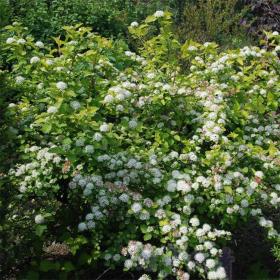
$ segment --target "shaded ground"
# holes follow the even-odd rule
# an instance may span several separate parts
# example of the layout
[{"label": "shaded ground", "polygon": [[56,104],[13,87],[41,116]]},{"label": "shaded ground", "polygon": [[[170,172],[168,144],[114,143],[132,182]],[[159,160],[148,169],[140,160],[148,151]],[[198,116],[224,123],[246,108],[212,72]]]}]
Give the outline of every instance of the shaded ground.
[{"label": "shaded ground", "polygon": [[266,240],[266,235],[256,223],[249,223],[245,228],[235,231],[233,241],[230,248],[234,251],[235,262],[233,264],[233,280],[267,280],[271,279],[280,280],[280,263],[276,261],[271,251],[272,245],[269,241]]}]

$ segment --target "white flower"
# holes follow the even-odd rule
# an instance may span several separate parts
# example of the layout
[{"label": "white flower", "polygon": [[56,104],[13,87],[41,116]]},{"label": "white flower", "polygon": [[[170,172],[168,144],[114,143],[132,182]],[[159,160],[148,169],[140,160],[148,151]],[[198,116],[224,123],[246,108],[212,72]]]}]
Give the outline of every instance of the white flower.
[{"label": "white flower", "polygon": [[133,28],[135,28],[139,26],[138,22],[135,21],[133,22],[129,25]]},{"label": "white flower", "polygon": [[171,86],[168,84],[164,84],[166,85],[163,85],[162,89],[167,91],[171,90]]},{"label": "white flower", "polygon": [[25,78],[21,76],[17,76],[16,79],[15,79],[17,84],[20,84],[24,82]]},{"label": "white flower", "polygon": [[102,137],[102,134],[101,134],[97,132],[97,133],[94,134],[93,139],[98,142],[101,141]]},{"label": "white flower", "polygon": [[193,261],[190,261],[187,263],[187,267],[191,270],[193,270],[195,267],[196,266],[194,262]]},{"label": "white flower", "polygon": [[40,214],[39,214],[35,216],[35,223],[38,224],[43,224],[44,222],[44,217]]},{"label": "white flower", "polygon": [[241,201],[241,206],[245,208],[249,206],[249,204],[248,200],[244,199]]},{"label": "white flower", "polygon": [[74,46],[78,44],[79,43],[75,40],[71,40],[69,43],[69,45],[73,45]]},{"label": "white flower", "polygon": [[142,257],[145,259],[149,259],[151,257],[152,253],[151,248],[147,247],[142,251]]},{"label": "white flower", "polygon": [[26,42],[26,40],[22,38],[18,40],[17,43],[20,44],[25,44]]},{"label": "white flower", "polygon": [[101,128],[99,128],[101,132],[108,132],[110,127],[109,126],[107,123],[103,123],[100,127]]},{"label": "white flower", "polygon": [[113,257],[113,260],[117,262],[118,261],[120,260],[121,256],[119,254],[115,254]]},{"label": "white flower", "polygon": [[44,85],[43,83],[39,83],[37,86],[38,89],[43,89]]},{"label": "white flower", "polygon": [[108,94],[109,95],[106,95],[104,99],[104,103],[112,103],[114,101],[114,97],[112,95]]},{"label": "white flower", "polygon": [[39,48],[43,48],[44,46],[43,42],[39,41],[38,40],[35,44],[35,46],[37,46]]},{"label": "white flower", "polygon": [[271,34],[275,36],[279,35],[279,32],[275,31]]},{"label": "white flower", "polygon": [[87,222],[87,228],[90,229],[94,228],[95,226],[95,225],[94,221],[90,220]]},{"label": "white flower", "polygon": [[212,280],[217,280],[217,276],[215,271],[209,271],[207,275],[207,279]]},{"label": "white flower", "polygon": [[66,89],[67,88],[67,84],[64,82],[60,81],[56,83],[56,85],[57,89],[62,90],[62,91]]},{"label": "white flower", "polygon": [[94,147],[91,145],[86,145],[85,149],[86,153],[91,154],[94,152]]},{"label": "white flower", "polygon": [[263,178],[264,175],[262,171],[256,171],[255,174],[256,177]]},{"label": "white flower", "polygon": [[[81,147],[85,145],[84,144],[85,140],[82,138],[78,139],[77,139],[75,144],[77,147]],[[84,182],[86,181],[84,180],[79,180]],[[85,186],[85,183],[84,184]]]},{"label": "white flower", "polygon": [[188,47],[188,50],[191,51],[196,51],[197,49],[197,47],[196,46],[192,46],[192,45]]},{"label": "white flower", "polygon": [[216,272],[217,279],[225,279],[227,275],[226,276],[226,272],[224,268],[223,267],[219,267]]},{"label": "white flower", "polygon": [[177,184],[175,180],[169,180],[167,183],[167,191],[172,192],[174,192],[176,190]]},{"label": "white flower", "polygon": [[199,226],[200,223],[198,218],[191,218],[190,220],[190,224],[195,227]]},{"label": "white flower", "polygon": [[21,193],[25,193],[27,189],[25,186],[20,186],[19,190]]},{"label": "white flower", "polygon": [[216,263],[214,259],[207,259],[206,262],[206,267],[209,269],[211,269],[215,267]]},{"label": "white flower", "polygon": [[130,197],[126,194],[124,193],[120,195],[119,200],[121,200],[123,202],[128,202],[129,198]]},{"label": "white flower", "polygon": [[11,44],[15,42],[16,40],[14,38],[10,37],[11,38],[7,38],[6,42],[7,44]]},{"label": "white flower", "polygon": [[77,101],[72,101],[71,100],[70,105],[74,110],[78,110],[81,106],[79,102]]},{"label": "white flower", "polygon": [[185,192],[183,193],[189,192],[191,191],[191,187],[187,182],[183,180],[179,180],[177,183],[177,190],[180,191]]},{"label": "white flower", "polygon": [[256,189],[258,187],[258,183],[256,181],[252,181],[251,183],[250,181],[250,186],[252,189]]},{"label": "white flower", "polygon": [[112,255],[108,253],[106,255],[105,253],[104,259],[108,261],[108,260],[112,258]]},{"label": "white flower", "polygon": [[129,259],[128,259],[124,262],[124,266],[127,270],[128,269],[132,268],[133,264],[133,261]]},{"label": "white flower", "polygon": [[83,195],[88,196],[92,194],[92,190],[87,188],[85,188],[83,192]]},{"label": "white flower", "polygon": [[162,11],[156,11],[154,14],[155,17],[159,18],[164,16],[164,12]]},{"label": "white flower", "polygon": [[211,250],[210,248],[210,253],[212,256],[216,256],[218,253],[218,249],[216,248],[212,248]]},{"label": "white flower", "polygon": [[156,76],[155,73],[151,72],[150,72],[147,74],[147,78],[150,79],[156,78],[154,77]]},{"label": "white flower", "polygon": [[172,229],[170,225],[164,225],[162,228],[163,233],[167,233],[171,231],[171,229]]},{"label": "white flower", "polygon": [[203,224],[203,229],[206,233],[207,232],[211,230],[211,226],[208,224]]},{"label": "white flower", "polygon": [[133,56],[134,53],[130,51],[125,51],[125,55],[129,57]]},{"label": "white flower", "polygon": [[40,58],[36,56],[35,56],[30,59],[30,63],[33,64],[38,63],[40,60]]},{"label": "white flower", "polygon": [[91,213],[90,213],[86,215],[85,219],[88,221],[88,220],[92,220],[94,217],[95,216]]},{"label": "white flower", "polygon": [[189,273],[185,272],[185,274],[184,272],[180,279],[183,280],[189,280],[190,278],[190,277]]},{"label": "white flower", "polygon": [[86,223],[82,222],[83,223],[79,223],[78,228],[79,232],[80,230],[81,232],[86,230],[87,228],[87,227]]},{"label": "white flower", "polygon": [[197,262],[202,263],[205,259],[205,257],[203,253],[199,253],[195,254],[194,258]]},{"label": "white flower", "polygon": [[128,126],[129,124],[129,128],[133,129],[137,127],[137,121],[135,120],[131,120],[130,122],[129,120]]},{"label": "white flower", "polygon": [[52,114],[57,112],[58,111],[57,107],[53,106],[50,106],[47,111],[47,113],[48,113]]},{"label": "white flower", "polygon": [[136,202],[137,203],[133,203],[131,207],[131,210],[135,213],[139,213],[142,209],[142,205],[141,204]]},{"label": "white flower", "polygon": [[207,240],[204,244],[204,247],[208,250],[212,249],[213,247],[213,246],[212,242],[208,241]]},{"label": "white flower", "polygon": [[54,63],[53,60],[49,59],[47,59],[46,62],[47,65],[52,65]]},{"label": "white flower", "polygon": [[116,99],[120,101],[123,101],[125,99],[125,95],[123,93],[119,93],[116,95]]},{"label": "white flower", "polygon": [[151,280],[151,279],[147,274],[143,274],[140,278],[137,279],[139,280]]},{"label": "white flower", "polygon": [[197,155],[196,157],[195,153],[191,152],[188,154],[190,160],[192,161],[196,161],[197,159]]}]

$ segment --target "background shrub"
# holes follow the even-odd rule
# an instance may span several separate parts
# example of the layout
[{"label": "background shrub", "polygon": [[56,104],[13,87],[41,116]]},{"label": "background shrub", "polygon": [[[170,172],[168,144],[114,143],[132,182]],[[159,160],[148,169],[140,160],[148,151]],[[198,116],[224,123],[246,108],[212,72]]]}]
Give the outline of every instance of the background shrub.
[{"label": "background shrub", "polygon": [[246,10],[245,6],[240,4],[238,0],[201,0],[197,1],[188,1],[184,9],[184,15],[182,20],[179,25],[180,27],[180,34],[181,38],[185,39],[189,38],[200,42],[215,41],[228,46],[233,45],[238,46],[238,43],[245,44],[245,42],[250,42],[250,39],[246,33],[246,29],[241,26],[240,22],[244,17]]},{"label": "background shrub", "polygon": [[127,33],[127,26],[134,21],[141,21],[148,15],[159,9],[172,11],[174,18],[174,29],[183,42],[188,38],[202,42],[214,40],[229,47],[234,46],[244,45],[251,42],[251,38],[249,38],[240,22],[244,15],[244,3],[237,0],[223,1],[201,0],[197,1],[187,0],[136,0],[132,1],[128,0],[92,0],[88,1],[82,0],[75,1],[67,0],[66,1],[56,0],[49,1],[45,0],[33,0],[29,1],[23,0],[16,1],[12,0],[8,2],[1,0],[9,11],[10,16],[6,18],[5,22],[17,20],[23,23],[37,39],[44,40],[48,40],[52,36],[61,35],[61,30],[64,25],[71,25],[80,23],[93,28],[93,30],[106,37],[128,38]]}]

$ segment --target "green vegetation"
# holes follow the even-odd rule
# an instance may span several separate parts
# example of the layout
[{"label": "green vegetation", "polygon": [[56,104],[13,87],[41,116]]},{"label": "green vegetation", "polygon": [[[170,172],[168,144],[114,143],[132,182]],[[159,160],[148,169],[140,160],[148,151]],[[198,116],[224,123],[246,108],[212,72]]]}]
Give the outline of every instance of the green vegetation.
[{"label": "green vegetation", "polygon": [[0,277],[4,279],[95,279],[111,270],[121,279],[131,272],[140,280],[161,279],[204,279],[215,280],[227,278],[222,259],[222,249],[228,246],[234,250],[237,266],[248,279],[276,277],[280,259],[280,224],[279,217],[280,195],[280,127],[279,110],[280,88],[280,36],[278,32],[265,32],[258,46],[252,46],[257,38],[250,38],[240,23],[247,15],[249,9],[236,0],[222,1],[211,0],[187,1],[100,1],[96,0],[62,1],[8,1],[0,0],[1,13],[0,57]]}]

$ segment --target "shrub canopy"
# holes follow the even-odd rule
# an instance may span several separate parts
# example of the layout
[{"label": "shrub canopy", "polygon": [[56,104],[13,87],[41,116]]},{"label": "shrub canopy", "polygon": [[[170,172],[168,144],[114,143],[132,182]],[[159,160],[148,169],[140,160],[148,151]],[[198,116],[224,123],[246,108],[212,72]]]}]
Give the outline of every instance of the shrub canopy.
[{"label": "shrub canopy", "polygon": [[[65,27],[66,35],[65,39],[55,38],[56,47],[52,48],[39,41],[35,41],[19,23],[6,27],[3,44],[4,56],[13,69],[4,74],[8,82],[18,94],[17,100],[8,106],[4,117],[10,122],[9,132],[20,142],[18,163],[4,177],[10,184],[10,199],[2,228],[9,233],[1,250],[7,250],[7,256],[20,257],[19,248],[25,248],[24,254],[32,257],[32,265],[43,272],[52,271],[71,272],[80,266],[95,265],[101,260],[109,267],[124,265],[125,270],[140,269],[161,279],[173,274],[178,279],[198,278],[225,279],[226,275],[220,261],[221,249],[231,237],[231,232],[252,219],[257,220],[275,243],[279,242],[279,233],[267,211],[280,206],[279,121],[279,63],[280,37],[277,33],[267,34],[267,42],[263,48],[249,47],[221,52],[215,43],[200,44],[190,41],[180,44],[171,31],[171,15],[167,12],[158,11],[140,24],[134,21],[129,29],[139,47],[139,53],[130,52],[121,41],[108,40],[81,26]],[[50,244],[66,244],[71,258],[51,261],[43,258]],[[150,279],[145,273],[141,279]]]}]

